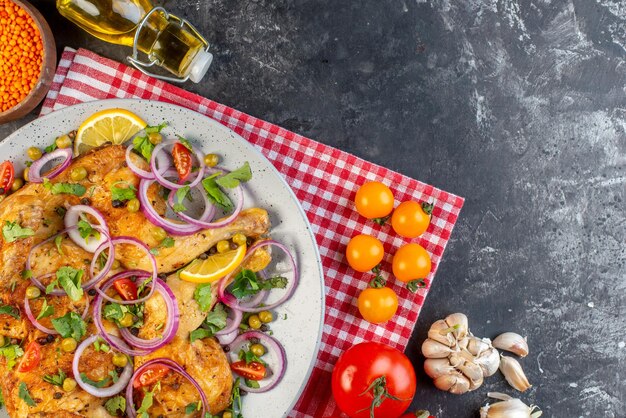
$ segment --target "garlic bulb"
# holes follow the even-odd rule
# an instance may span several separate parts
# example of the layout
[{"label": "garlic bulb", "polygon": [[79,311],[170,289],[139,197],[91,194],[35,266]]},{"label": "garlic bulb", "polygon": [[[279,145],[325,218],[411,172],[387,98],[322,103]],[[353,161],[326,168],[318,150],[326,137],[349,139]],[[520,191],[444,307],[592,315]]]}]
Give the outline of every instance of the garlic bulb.
[{"label": "garlic bulb", "polygon": [[507,332],[500,335],[493,341],[492,345],[497,348],[517,354],[521,357],[525,357],[529,352],[528,344],[525,338],[518,334],[511,332]]},{"label": "garlic bulb", "polygon": [[530,388],[531,386],[519,362],[513,358],[509,357],[501,356],[500,363],[500,370],[504,376],[507,382],[514,388],[522,392],[523,392]]},{"label": "garlic bulb", "polygon": [[[433,379],[437,388],[456,394],[461,394],[475,389],[481,386],[485,376],[495,373],[499,364],[498,352],[491,345],[489,339],[481,339],[474,337],[469,331],[467,316],[461,313],[456,313],[447,316],[445,319],[434,322],[428,332],[428,337],[422,345],[422,352],[426,359],[424,366],[425,372]],[[497,353],[494,365],[493,352]]]},{"label": "garlic bulb", "polygon": [[501,393],[490,393],[487,393],[489,397],[502,400],[493,404],[488,404],[480,409],[480,418],[539,418],[543,413],[535,406],[528,406],[520,400]]}]

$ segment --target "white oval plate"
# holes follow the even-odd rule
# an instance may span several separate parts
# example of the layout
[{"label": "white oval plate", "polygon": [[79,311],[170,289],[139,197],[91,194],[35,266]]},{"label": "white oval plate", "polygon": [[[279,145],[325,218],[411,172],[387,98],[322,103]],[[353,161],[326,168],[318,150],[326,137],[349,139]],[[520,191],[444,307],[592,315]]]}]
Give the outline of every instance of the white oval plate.
[{"label": "white oval plate", "polygon": [[[319,349],[324,313],[324,282],[320,258],[314,235],[304,212],[291,189],[273,166],[257,149],[236,133],[210,118],[185,108],[161,102],[125,99],[114,99],[85,103],[65,108],[35,120],[16,131],[0,143],[0,154],[3,159],[11,159],[15,164],[17,174],[23,171],[27,147],[36,146],[42,148],[51,144],[56,137],[78,128],[82,121],[95,112],[104,109],[117,107],[127,109],[139,115],[149,124],[155,125],[165,121],[170,125],[163,131],[166,136],[183,135],[207,153],[218,153],[221,157],[221,165],[228,169],[236,169],[248,160],[254,176],[245,186],[245,207],[257,206],[268,210],[272,224],[271,236],[289,247],[296,258],[300,272],[300,283],[292,298],[277,309],[278,316],[271,326],[274,335],[284,346],[287,357],[286,374],[278,386],[269,392],[261,394],[249,394],[243,398],[243,415],[247,418],[270,418],[287,416],[302,392],[310,374]],[[1,410],[0,417],[7,417],[6,410]]]}]

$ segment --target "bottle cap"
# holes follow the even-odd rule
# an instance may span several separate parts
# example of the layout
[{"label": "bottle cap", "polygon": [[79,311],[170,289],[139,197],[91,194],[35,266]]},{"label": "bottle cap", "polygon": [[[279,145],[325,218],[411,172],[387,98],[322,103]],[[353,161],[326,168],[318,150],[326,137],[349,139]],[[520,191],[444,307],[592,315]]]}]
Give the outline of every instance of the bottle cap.
[{"label": "bottle cap", "polygon": [[211,64],[213,59],[213,55],[206,51],[200,50],[196,55],[190,65],[189,70],[189,79],[197,84],[203,78]]}]

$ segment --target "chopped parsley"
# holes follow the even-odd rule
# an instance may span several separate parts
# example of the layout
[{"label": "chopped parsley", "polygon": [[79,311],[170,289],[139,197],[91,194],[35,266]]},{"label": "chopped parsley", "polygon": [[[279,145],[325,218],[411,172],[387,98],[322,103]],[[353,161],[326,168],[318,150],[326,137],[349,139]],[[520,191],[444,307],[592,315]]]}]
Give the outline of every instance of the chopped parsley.
[{"label": "chopped parsley", "polygon": [[16,319],[20,319],[20,313],[19,311],[16,307],[9,305],[0,304],[0,314],[4,314],[9,315],[15,318]]},{"label": "chopped parsley", "polygon": [[45,147],[44,150],[45,153],[49,153],[55,151],[57,148],[56,141],[50,145]]},{"label": "chopped parsley", "polygon": [[28,279],[32,278],[33,275],[32,270],[23,270],[21,274],[22,278],[24,279]]},{"label": "chopped parsley", "polygon": [[151,392],[144,387],[144,397],[140,407],[137,411],[137,417],[142,418],[150,418],[150,417],[147,411],[153,404],[153,398],[156,391],[162,389],[159,381],[153,388]]},{"label": "chopped parsley", "polygon": [[132,184],[128,184],[128,187],[117,187],[116,185],[121,182],[116,182],[111,188],[111,199],[113,200],[126,201],[131,200],[136,198],[136,188]]},{"label": "chopped parsley", "polygon": [[73,183],[54,183],[50,182],[47,178],[43,178],[43,183],[44,187],[50,191],[53,195],[60,194],[69,194],[79,196],[85,195],[86,189],[84,185]]},{"label": "chopped parsley", "polygon": [[150,249],[150,253],[154,255],[158,255],[159,253],[159,248],[170,248],[174,246],[175,245],[175,241],[174,239],[170,237],[165,237],[157,247]]},{"label": "chopped parsley", "polygon": [[212,283],[202,283],[204,284],[199,284],[196,288],[194,292],[194,298],[198,304],[201,311],[205,312],[209,310],[211,306],[212,298]]},{"label": "chopped parsley", "polygon": [[264,364],[266,363],[252,352],[252,351],[241,349],[238,354],[239,361],[240,360],[241,360],[245,361],[247,365],[248,364],[252,362],[256,362]]},{"label": "chopped parsley", "polygon": [[46,293],[50,293],[48,287],[58,281],[59,285],[64,289],[67,294],[73,301],[77,301],[82,298],[84,293],[81,284],[81,280],[84,274],[84,270],[79,270],[69,266],[65,266],[56,271],[57,280],[49,285],[46,289]]},{"label": "chopped parsley", "polygon": [[255,380],[245,379],[244,381],[246,385],[247,386],[251,388],[260,388],[260,386],[259,382]]},{"label": "chopped parsley", "polygon": [[80,219],[77,224],[77,226],[80,236],[85,239],[85,242],[88,243],[90,237],[94,237],[97,241],[100,237],[100,232],[94,228],[88,221],[84,219]]},{"label": "chopped parsley", "polygon": [[188,150],[193,152],[193,149],[191,144],[190,141],[183,137],[179,135],[177,135],[179,142],[188,149]]},{"label": "chopped parsley", "polygon": [[152,153],[155,147],[156,146],[149,141],[148,135],[152,133],[160,133],[161,130],[168,126],[165,122],[161,124],[156,126],[147,126],[144,130],[146,135],[142,136],[136,136],[133,140],[133,150],[135,151],[148,161],[150,161]]},{"label": "chopped parsley", "polygon": [[58,252],[59,254],[64,255],[63,251],[62,246],[63,235],[61,234],[56,237],[55,237],[54,241]]},{"label": "chopped parsley", "polygon": [[245,182],[249,181],[252,177],[250,166],[248,162],[245,162],[243,166],[235,170],[216,179],[216,183],[220,186],[224,188],[234,188],[238,186],[241,182]]},{"label": "chopped parsley", "polygon": [[185,414],[187,414],[188,415],[200,410],[202,404],[200,403],[202,402],[192,402],[194,403],[189,403],[185,408]]},{"label": "chopped parsley", "polygon": [[[96,388],[102,388],[107,386],[111,383],[112,377],[108,376],[100,381],[96,381],[89,379],[85,373],[81,371],[80,376],[80,378],[86,383]],[[113,369],[112,373],[113,372],[117,375],[117,374]]]},{"label": "chopped parsley", "polygon": [[25,383],[24,382],[20,382],[19,387],[19,393],[18,391],[19,398],[23,400],[27,405],[32,407],[37,405],[36,404],[36,403],[32,398]]},{"label": "chopped parsley", "polygon": [[71,337],[78,341],[86,334],[86,323],[79,315],[74,312],[69,312],[61,317],[52,319],[52,324],[56,331],[64,338]]},{"label": "chopped parsley", "polygon": [[56,375],[45,375],[43,378],[44,381],[53,385],[62,387],[63,383],[67,376],[65,372],[63,370],[59,369],[59,373]]},{"label": "chopped parsley", "polygon": [[23,228],[16,222],[5,221],[5,224],[2,228],[2,233],[5,241],[10,243],[15,241],[18,239],[26,238],[34,235],[34,231],[30,228]]},{"label": "chopped parsley", "polygon": [[0,355],[6,358],[6,365],[8,370],[11,370],[17,363],[16,359],[22,356],[24,353],[23,349],[18,345],[7,345],[9,346],[0,347]]},{"label": "chopped parsley", "polygon": [[104,405],[105,408],[110,415],[117,416],[121,413],[123,414],[126,409],[126,401],[125,397],[119,395],[109,399]]},{"label": "chopped parsley", "polygon": [[48,317],[54,314],[55,311],[53,306],[48,305],[47,301],[44,297],[44,301],[41,309],[39,313],[36,318],[36,320],[39,320],[43,318]]},{"label": "chopped parsley", "polygon": [[226,327],[227,312],[225,311],[224,307],[221,303],[217,303],[211,313],[210,311],[199,329],[193,330],[190,334],[190,342],[194,342],[196,340],[211,337],[217,332]]},{"label": "chopped parsley", "polygon": [[188,186],[184,186],[176,191],[174,199],[175,199],[175,203],[172,208],[175,212],[182,212],[188,209],[184,206],[183,202],[189,193],[190,191],[190,187]]},{"label": "chopped parsley", "polygon": [[216,179],[221,173],[216,173],[210,176],[209,176],[202,180],[202,184],[207,194],[209,201],[214,204],[218,206],[225,211],[229,211],[233,209],[233,204],[229,197],[222,190],[217,183]]},{"label": "chopped parsley", "polygon": [[[139,328],[143,326],[144,309],[144,305],[143,303],[128,305],[123,305],[116,303],[108,303],[103,309],[103,317],[108,320],[115,322],[118,327],[122,328],[120,321],[128,312],[138,319],[129,328]],[[138,288],[138,295],[140,294]]]},{"label": "chopped parsley", "polygon": [[230,291],[232,295],[239,299],[259,293],[262,290],[267,290],[275,288],[285,289],[286,288],[288,281],[285,277],[277,276],[264,280],[258,277],[254,271],[247,269],[242,269],[237,275],[234,280]]}]

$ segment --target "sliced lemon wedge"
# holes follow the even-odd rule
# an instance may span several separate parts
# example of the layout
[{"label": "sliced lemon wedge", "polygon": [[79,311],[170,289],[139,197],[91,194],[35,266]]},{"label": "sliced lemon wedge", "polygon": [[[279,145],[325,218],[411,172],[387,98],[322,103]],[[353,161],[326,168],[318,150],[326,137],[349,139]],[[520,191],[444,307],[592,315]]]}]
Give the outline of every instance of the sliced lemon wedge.
[{"label": "sliced lemon wedge", "polygon": [[242,262],[246,253],[246,245],[244,244],[234,250],[230,250],[223,253],[217,253],[205,259],[196,259],[179,272],[179,277],[183,280],[196,283],[212,283],[220,279],[235,270]]},{"label": "sliced lemon wedge", "polygon": [[77,132],[74,144],[74,154],[79,155],[87,151],[92,148],[98,147],[108,142],[118,145],[123,143],[131,138],[147,126],[146,122],[142,120],[139,116],[125,109],[114,108],[100,111],[93,114],[81,124]]}]

